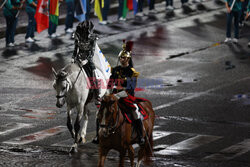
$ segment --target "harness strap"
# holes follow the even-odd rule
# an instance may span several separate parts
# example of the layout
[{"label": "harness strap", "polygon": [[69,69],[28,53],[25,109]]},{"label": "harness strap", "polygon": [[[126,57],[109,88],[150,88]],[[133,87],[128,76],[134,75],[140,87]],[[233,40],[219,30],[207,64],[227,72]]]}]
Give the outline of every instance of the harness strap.
[{"label": "harness strap", "polygon": [[80,68],[80,72],[79,70],[77,77],[72,86],[74,86],[79,77],[80,74],[82,70],[82,67],[79,63],[78,61],[77,63]]},{"label": "harness strap", "polygon": [[56,98],[60,98],[67,97],[65,93],[64,95],[57,95]]},{"label": "harness strap", "polygon": [[[113,126],[111,130],[113,131],[112,133],[114,134],[116,131],[118,129],[124,124],[125,120],[124,116],[123,119],[123,120],[121,124],[117,127],[116,127],[119,121],[119,115],[122,114],[120,109],[118,105],[118,111],[116,124]],[[112,129],[113,129],[114,130],[112,130]]]}]

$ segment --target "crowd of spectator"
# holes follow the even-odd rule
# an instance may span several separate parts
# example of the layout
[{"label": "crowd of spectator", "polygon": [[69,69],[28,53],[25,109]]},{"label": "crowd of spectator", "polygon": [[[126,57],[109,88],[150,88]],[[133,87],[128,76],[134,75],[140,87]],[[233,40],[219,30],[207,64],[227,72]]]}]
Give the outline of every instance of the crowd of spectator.
[{"label": "crowd of spectator", "polygon": [[[3,2],[0,9],[3,9],[3,13],[6,20],[6,31],[5,35],[6,43],[6,47],[11,47],[15,46],[14,38],[20,10],[26,6],[26,12],[28,16],[28,24],[26,32],[25,41],[28,43],[32,43],[36,41],[36,39],[34,35],[36,30],[36,23],[35,16],[37,5],[37,0],[1,0],[5,2]],[[239,27],[244,26],[244,22],[248,17],[250,13],[250,0],[225,0],[225,4],[227,12],[226,38],[224,42],[227,43],[231,42],[238,43],[239,35]],[[75,8],[74,5],[75,4],[74,0],[65,0],[67,8],[67,14],[65,22],[65,32],[72,34],[73,32],[73,25]],[[109,12],[110,4],[110,0],[98,0],[102,3],[104,3],[101,8],[101,12],[102,18],[99,23],[103,25],[109,24],[108,16]],[[117,19],[120,21],[126,21],[126,15],[124,15],[124,4],[128,0],[119,0],[118,15]],[[49,21],[48,34],[50,38],[55,38],[59,35],[56,32],[57,25],[51,21]],[[145,0],[138,0],[136,12],[134,11],[135,17],[143,17],[143,4]],[[86,15],[85,19],[90,19],[90,11],[94,1],[86,0]],[[148,4],[149,8],[149,14],[154,14],[158,12],[155,9],[155,0],[150,0]],[[172,11],[176,8],[174,8],[173,0],[166,0],[166,11]],[[181,0],[182,7],[189,5],[188,0]],[[232,21],[234,24],[234,38],[231,38],[231,33]],[[192,0],[197,2],[201,2],[204,0]],[[59,0],[60,3],[65,3],[61,0]],[[250,48],[250,38],[248,45]]]}]

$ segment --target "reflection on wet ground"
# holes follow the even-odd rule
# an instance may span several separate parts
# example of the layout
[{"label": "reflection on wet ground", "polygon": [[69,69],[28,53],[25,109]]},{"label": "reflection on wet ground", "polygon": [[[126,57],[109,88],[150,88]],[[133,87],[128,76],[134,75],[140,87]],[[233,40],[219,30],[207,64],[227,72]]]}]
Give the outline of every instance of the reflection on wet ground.
[{"label": "reflection on wet ground", "polygon": [[247,49],[246,51],[245,48],[241,45],[232,43],[230,43],[226,45],[228,46],[228,47],[232,52],[235,56],[237,58],[242,60],[250,58],[250,53]]},{"label": "reflection on wet ground", "polygon": [[56,114],[56,112],[55,111],[51,111],[38,109],[20,109],[21,111],[25,111],[26,113],[22,115],[21,116],[21,117],[33,119],[54,119]]},{"label": "reflection on wet ground", "polygon": [[[166,28],[162,26],[158,26],[154,32],[150,35],[146,32],[141,33],[139,38],[138,38],[135,40],[134,53],[137,58],[145,56],[160,56],[159,54],[160,48],[161,50],[165,43],[169,42],[168,38],[168,34]],[[146,53],[148,54],[145,54]]]},{"label": "reflection on wet ground", "polygon": [[214,2],[218,5],[223,6],[221,5],[225,5],[225,3],[223,1],[219,0],[215,0]]},{"label": "reflection on wet ground", "polygon": [[249,37],[250,33],[250,25],[246,24],[244,24],[244,26],[240,28],[240,33],[239,31],[240,37],[240,38],[245,36],[248,35]]},{"label": "reflection on wet ground", "polygon": [[26,43],[25,45],[26,49],[27,47],[29,51],[34,52],[40,51],[44,51],[47,49],[45,48],[44,48],[35,43]]},{"label": "reflection on wet ground", "polygon": [[51,39],[51,44],[48,49],[50,51],[51,50],[55,50],[59,48],[61,44],[62,46],[64,44],[63,40],[59,38],[54,38],[56,39]]},{"label": "reflection on wet ground", "polygon": [[151,15],[149,14],[147,19],[145,20],[150,22],[151,21],[157,21],[158,19],[155,15]]},{"label": "reflection on wet ground", "polygon": [[61,53],[56,53],[55,55],[57,58],[57,60],[53,61],[49,58],[40,57],[37,61],[38,65],[32,67],[24,68],[24,70],[25,70],[39,76],[46,77],[44,78],[51,79],[52,77],[52,67],[56,69],[59,69],[65,66],[66,64],[66,63],[63,57],[65,55],[59,54]]},{"label": "reflection on wet ground", "polygon": [[226,27],[226,13],[224,12],[219,13],[221,14],[215,14],[214,17],[217,18],[212,21],[205,24],[210,25],[212,26],[220,29],[224,31],[225,33]]},{"label": "reflection on wet ground", "polygon": [[197,19],[192,20],[194,21],[195,25],[191,26],[188,27],[188,26],[181,28],[181,29],[194,35],[195,35],[201,39],[203,39],[205,41],[209,40],[213,41],[214,40],[213,38],[215,37],[211,37],[210,32],[208,32],[208,29],[207,29],[205,24],[201,23],[201,21],[198,17]]},{"label": "reflection on wet ground", "polygon": [[64,126],[58,126],[48,129],[36,132],[31,134],[26,134],[28,135],[21,136],[14,138],[11,139],[3,142],[3,143],[13,145],[19,145],[28,144],[34,142],[39,141],[46,138],[47,137],[51,136],[58,135],[67,131],[67,128]]},{"label": "reflection on wet ground", "polygon": [[121,45],[122,47],[122,43],[118,46],[110,43],[106,43],[108,44],[105,44],[105,48],[100,49],[102,50],[102,53],[108,53],[113,54],[118,53],[115,55],[118,55],[122,48]]},{"label": "reflection on wet ground", "polygon": [[195,10],[190,7],[186,5],[182,6],[182,7],[184,15],[185,14],[189,14],[193,12],[195,12]]},{"label": "reflection on wet ground", "polygon": [[17,49],[12,48],[9,48],[5,49],[2,53],[2,57],[6,58],[7,59],[18,54],[18,53]]},{"label": "reflection on wet ground", "polygon": [[144,25],[145,24],[143,18],[141,17],[135,17],[133,21],[131,23],[132,25],[137,26]]},{"label": "reflection on wet ground", "polygon": [[108,26],[111,28],[117,30],[123,31],[127,30],[126,27],[122,26],[122,24],[112,24]]},{"label": "reflection on wet ground", "polygon": [[197,9],[200,10],[208,10],[207,7],[200,3],[198,4],[197,5]]},{"label": "reflection on wet ground", "polygon": [[171,18],[175,16],[175,12],[173,11],[169,11],[167,12],[166,13],[165,19],[166,17],[166,19]]}]

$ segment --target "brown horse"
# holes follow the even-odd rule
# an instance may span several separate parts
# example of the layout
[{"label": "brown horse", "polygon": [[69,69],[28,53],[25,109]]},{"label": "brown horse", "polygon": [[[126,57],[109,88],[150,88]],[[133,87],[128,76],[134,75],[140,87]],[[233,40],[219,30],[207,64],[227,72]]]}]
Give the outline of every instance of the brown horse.
[{"label": "brown horse", "polygon": [[[100,123],[99,138],[99,158],[98,167],[104,167],[104,162],[108,153],[112,149],[117,150],[120,154],[120,159],[119,166],[122,167],[124,166],[124,161],[127,150],[130,159],[130,163],[132,167],[134,166],[134,148],[131,146],[136,143],[138,139],[137,140],[137,135],[132,132],[134,132],[132,124],[128,123],[122,113],[118,105],[118,100],[113,94],[104,96],[98,115],[99,125]],[[152,135],[155,117],[154,112],[152,108],[152,104],[148,101],[140,102],[140,103],[149,116],[148,119],[143,121],[144,129],[144,137],[146,141],[144,145],[140,147],[138,154],[138,161],[136,166],[140,166],[140,164],[143,158],[147,161],[144,162],[150,162],[150,158],[152,155],[153,141],[153,137]]]}]

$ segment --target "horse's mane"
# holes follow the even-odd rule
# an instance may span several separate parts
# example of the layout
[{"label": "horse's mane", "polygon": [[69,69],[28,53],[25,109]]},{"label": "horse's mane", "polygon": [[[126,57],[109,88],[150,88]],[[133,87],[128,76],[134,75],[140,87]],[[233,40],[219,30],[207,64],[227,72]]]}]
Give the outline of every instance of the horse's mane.
[{"label": "horse's mane", "polygon": [[80,68],[78,64],[74,63],[71,63],[65,66],[65,67],[60,70],[59,71],[57,74],[57,80],[61,80],[65,79],[66,76],[72,74],[74,72],[79,71]]}]

